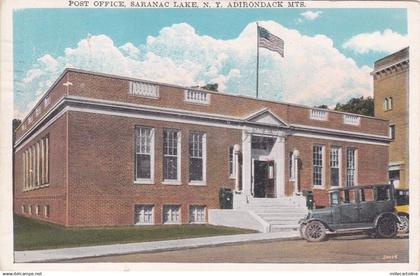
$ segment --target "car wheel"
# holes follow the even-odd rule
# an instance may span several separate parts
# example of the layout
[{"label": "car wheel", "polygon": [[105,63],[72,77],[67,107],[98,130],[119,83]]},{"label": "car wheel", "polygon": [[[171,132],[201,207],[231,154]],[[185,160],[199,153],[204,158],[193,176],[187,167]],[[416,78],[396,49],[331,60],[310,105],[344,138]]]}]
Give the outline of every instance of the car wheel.
[{"label": "car wheel", "polygon": [[308,225],[304,224],[300,224],[299,229],[299,233],[301,238],[303,239],[307,239],[306,236],[305,232],[306,230],[306,226]]},{"label": "car wheel", "polygon": [[396,236],[398,229],[397,223],[396,223],[394,218],[391,216],[385,216],[380,218],[377,224],[377,233],[379,237],[384,238],[392,238]]},{"label": "car wheel", "polygon": [[409,232],[409,219],[408,217],[404,215],[400,215],[399,218],[401,222],[402,223],[398,223],[398,232],[401,233],[405,234]]},{"label": "car wheel", "polygon": [[308,223],[305,228],[305,237],[308,241],[313,242],[318,242],[324,240],[326,236],[326,229],[324,225],[321,222],[317,221],[312,221]]}]

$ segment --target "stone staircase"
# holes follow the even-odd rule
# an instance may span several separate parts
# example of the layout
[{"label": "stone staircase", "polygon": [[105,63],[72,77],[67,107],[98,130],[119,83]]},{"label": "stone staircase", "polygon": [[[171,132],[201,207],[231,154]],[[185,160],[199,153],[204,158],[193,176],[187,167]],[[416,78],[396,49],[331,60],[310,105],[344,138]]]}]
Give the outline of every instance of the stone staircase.
[{"label": "stone staircase", "polygon": [[306,201],[304,197],[285,197],[283,198],[249,198],[247,204],[243,205],[241,209],[245,209],[254,214],[266,223],[267,232],[296,231],[298,230],[298,221],[306,216],[308,212],[306,205]]}]

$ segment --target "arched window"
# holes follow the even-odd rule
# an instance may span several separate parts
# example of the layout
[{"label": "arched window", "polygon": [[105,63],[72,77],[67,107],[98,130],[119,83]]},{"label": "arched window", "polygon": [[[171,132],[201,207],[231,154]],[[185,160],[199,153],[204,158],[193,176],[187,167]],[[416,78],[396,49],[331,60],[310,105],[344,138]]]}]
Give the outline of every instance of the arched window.
[{"label": "arched window", "polygon": [[383,109],[384,111],[388,110],[388,98],[385,98],[383,102]]},{"label": "arched window", "polygon": [[393,107],[393,101],[392,97],[389,97],[388,100],[388,110],[392,109]]},{"label": "arched window", "polygon": [[383,102],[383,109],[384,111],[391,110],[393,106],[393,101],[392,97],[386,97]]}]

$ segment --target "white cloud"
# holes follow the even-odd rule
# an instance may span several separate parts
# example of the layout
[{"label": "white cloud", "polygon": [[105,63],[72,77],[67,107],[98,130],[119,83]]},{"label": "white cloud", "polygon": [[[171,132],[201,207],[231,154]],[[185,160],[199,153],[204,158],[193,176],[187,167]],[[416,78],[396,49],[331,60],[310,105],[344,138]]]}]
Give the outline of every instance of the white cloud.
[{"label": "white cloud", "polygon": [[376,31],[371,33],[364,33],[358,34],[352,37],[343,44],[343,49],[349,49],[357,53],[364,54],[369,52],[373,52],[390,53],[401,49],[408,46],[408,35],[402,35],[389,29],[385,29],[382,33],[380,31]]},{"label": "white cloud", "polygon": [[[66,67],[71,67],[189,86],[217,82],[221,91],[251,96],[255,96],[256,40],[255,23],[251,22],[235,39],[223,40],[197,34],[193,27],[185,23],[177,24],[161,29],[157,36],[149,36],[144,44],[136,46],[129,42],[119,46],[115,45],[112,39],[105,35],[98,35],[80,41],[75,48],[65,48],[63,55],[57,57],[45,56],[41,57],[26,74],[17,102],[16,115],[28,111],[34,100],[44,93]],[[370,67],[358,67],[354,61],[340,53],[333,45],[332,40],[324,35],[306,36],[295,30],[286,28],[273,21],[260,22],[266,29],[285,40],[285,57],[281,58],[278,54],[264,49],[260,50],[260,94],[262,98],[312,105],[334,105],[355,96],[367,96],[371,94]]]},{"label": "white cloud", "polygon": [[321,15],[322,12],[320,11],[312,12],[314,11],[307,11],[300,14],[303,17],[307,20],[313,20],[317,18]]}]

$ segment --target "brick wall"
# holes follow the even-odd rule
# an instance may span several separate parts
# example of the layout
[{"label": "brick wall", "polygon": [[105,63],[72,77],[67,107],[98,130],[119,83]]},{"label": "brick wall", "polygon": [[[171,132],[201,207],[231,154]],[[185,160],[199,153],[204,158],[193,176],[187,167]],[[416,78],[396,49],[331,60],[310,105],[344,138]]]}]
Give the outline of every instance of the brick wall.
[{"label": "brick wall", "polygon": [[[331,188],[330,183],[330,165],[329,167],[330,158],[329,154],[331,146],[337,146],[341,148],[342,152],[340,161],[341,163],[341,185],[344,186],[346,182],[346,174],[345,170],[346,162],[346,148],[351,147],[355,148],[358,154],[357,163],[357,172],[358,185],[371,184],[388,183],[387,167],[388,165],[388,147],[386,146],[336,141],[292,136],[288,136],[286,142],[286,161],[288,157],[287,154],[297,148],[300,152],[299,183],[301,191],[314,191],[314,199],[317,206],[324,206],[328,204],[327,190]],[[312,147],[315,143],[325,146],[324,163],[326,165],[324,169],[324,187],[321,189],[313,187],[312,164]],[[292,195],[294,182],[288,180],[288,162],[286,162],[286,185],[285,189],[286,195]]]},{"label": "brick wall", "polygon": [[[162,204],[180,204],[182,223],[188,223],[188,204],[205,205],[209,208],[219,208],[218,193],[220,187],[234,188],[234,181],[229,179],[228,164],[228,147],[240,142],[241,131],[227,129],[131,118],[74,112],[69,112],[69,119],[69,193],[69,225],[107,225],[122,224],[128,225],[134,223],[134,204],[155,204],[155,223],[162,223]],[[134,129],[136,125],[155,127],[155,184],[134,184]],[[172,185],[162,184],[162,132],[164,127],[181,129],[181,185]],[[188,185],[188,130],[198,130],[206,132],[207,138],[207,186],[196,186]]]},{"label": "brick wall", "polygon": [[[27,144],[22,147],[15,152],[14,191],[14,212],[22,215],[29,216],[48,221],[61,224],[66,224],[66,203],[67,187],[66,183],[67,179],[67,164],[66,160],[67,150],[67,135],[66,137],[67,121],[66,114],[64,114],[52,125],[48,127],[35,136],[30,139]],[[26,149],[47,135],[49,135],[49,148],[50,152],[49,159],[49,186],[27,191],[23,191],[23,153]],[[40,206],[41,213],[38,217],[34,212],[36,204]],[[44,216],[44,206],[49,206],[49,217]],[[26,210],[25,214],[22,214],[21,206],[25,204]],[[32,215],[28,214],[28,205],[32,206]]]}]

